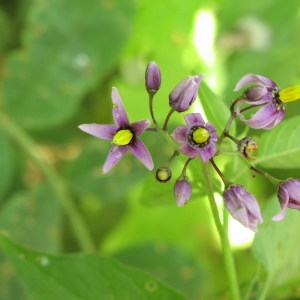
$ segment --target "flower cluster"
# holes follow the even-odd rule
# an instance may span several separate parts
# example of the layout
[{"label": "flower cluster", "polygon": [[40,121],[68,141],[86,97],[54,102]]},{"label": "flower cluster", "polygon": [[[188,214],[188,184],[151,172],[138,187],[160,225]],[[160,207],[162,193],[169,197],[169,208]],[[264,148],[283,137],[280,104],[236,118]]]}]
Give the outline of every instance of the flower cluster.
[{"label": "flower cluster", "polygon": [[[250,137],[238,138],[230,134],[230,128],[233,121],[237,118],[247,126],[256,129],[271,130],[283,120],[285,113],[286,103],[300,98],[300,86],[293,86],[281,90],[274,81],[261,75],[247,74],[238,81],[235,87],[235,91],[244,90],[232,103],[230,107],[231,116],[219,136],[214,125],[205,121],[200,113],[189,112],[184,115],[185,125],[180,125],[170,134],[168,130],[168,123],[174,111],[180,113],[189,111],[192,105],[197,98],[199,88],[204,76],[201,74],[187,77],[177,84],[169,95],[170,110],[166,117],[164,124],[160,126],[155,118],[153,106],[153,100],[160,88],[162,75],[158,66],[155,62],[150,62],[146,68],[145,77],[145,85],[149,98],[149,105],[152,124],[148,119],[130,123],[117,88],[112,88],[112,100],[113,104],[112,113],[115,124],[85,124],[78,126],[81,130],[96,137],[111,141],[112,146],[102,169],[103,173],[110,171],[122,158],[128,150],[148,169],[152,170],[154,166],[150,153],[139,137],[147,130],[158,132],[168,136],[174,147],[174,153],[166,166],[158,167],[155,174],[157,181],[164,183],[169,182],[172,176],[172,172],[169,166],[174,158],[180,153],[188,159],[174,185],[174,196],[179,207],[184,206],[189,200],[192,194],[192,185],[187,174],[188,166],[193,159],[198,159],[204,164],[210,164],[215,170],[224,184],[223,196],[225,205],[231,215],[243,225],[253,231],[257,231],[257,225],[263,221],[258,203],[255,197],[245,189],[243,185],[229,181],[220,170],[214,159],[220,152],[220,146],[225,138],[232,140],[236,145],[236,152],[249,162],[255,160],[253,155],[259,145]],[[284,218],[287,208],[300,209],[300,180],[292,179],[281,181],[262,171],[250,166],[251,171],[264,175],[277,185],[279,202],[282,209],[280,213],[272,218],[276,221]],[[245,113],[254,110],[254,114],[247,117]]]}]

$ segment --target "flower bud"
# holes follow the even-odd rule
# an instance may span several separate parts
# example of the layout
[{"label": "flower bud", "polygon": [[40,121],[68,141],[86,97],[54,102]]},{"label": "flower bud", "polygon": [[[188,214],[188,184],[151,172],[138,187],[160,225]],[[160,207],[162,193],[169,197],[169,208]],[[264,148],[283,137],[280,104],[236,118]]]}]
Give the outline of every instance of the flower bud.
[{"label": "flower bud", "polygon": [[167,183],[171,178],[172,177],[172,173],[170,169],[167,167],[159,167],[156,172],[155,177],[156,175],[156,180],[163,183]]},{"label": "flower bud", "polygon": [[171,107],[175,110],[179,112],[183,112],[188,110],[197,97],[199,85],[204,76],[205,75],[198,75],[194,76],[190,76],[185,79],[178,84],[172,91],[169,95],[169,103]]},{"label": "flower bud", "polygon": [[180,178],[176,181],[176,182],[174,186],[174,195],[178,206],[181,207],[185,205],[190,198],[192,190],[191,185],[187,177],[185,176]]},{"label": "flower bud", "polygon": [[150,62],[147,67],[146,69],[145,78],[145,83],[147,92],[154,95],[159,89],[161,84],[161,73],[159,68],[156,62]]},{"label": "flower bud", "polygon": [[244,94],[247,100],[252,101],[258,101],[262,99],[267,96],[269,92],[267,88],[265,86],[261,85],[255,85],[250,87],[245,90]]},{"label": "flower bud", "polygon": [[261,223],[262,219],[260,209],[257,201],[254,196],[245,190],[244,186],[235,184],[230,184],[226,189],[223,195],[225,202],[226,206],[232,217],[251,230],[257,232],[257,223]]}]

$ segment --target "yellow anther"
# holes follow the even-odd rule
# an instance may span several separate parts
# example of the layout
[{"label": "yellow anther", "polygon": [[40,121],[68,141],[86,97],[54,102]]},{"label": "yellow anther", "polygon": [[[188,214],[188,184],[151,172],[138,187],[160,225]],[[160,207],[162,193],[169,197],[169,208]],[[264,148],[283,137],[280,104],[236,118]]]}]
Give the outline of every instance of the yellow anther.
[{"label": "yellow anther", "polygon": [[128,129],[123,129],[121,130],[120,130],[113,136],[112,143],[116,145],[121,146],[128,145],[131,141],[133,137],[133,133]]},{"label": "yellow anther", "polygon": [[208,130],[204,128],[200,127],[193,132],[192,137],[195,142],[199,144],[205,143],[209,139],[210,135]]},{"label": "yellow anther", "polygon": [[292,86],[279,91],[279,97],[282,102],[287,103],[285,102],[290,102],[295,101],[300,99],[300,85],[295,85],[297,86]]}]

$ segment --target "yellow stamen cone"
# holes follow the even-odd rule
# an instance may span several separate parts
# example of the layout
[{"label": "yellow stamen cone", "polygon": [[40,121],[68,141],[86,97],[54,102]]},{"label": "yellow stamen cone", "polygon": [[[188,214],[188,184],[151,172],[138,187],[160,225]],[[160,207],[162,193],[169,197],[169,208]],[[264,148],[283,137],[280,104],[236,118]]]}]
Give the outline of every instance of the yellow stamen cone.
[{"label": "yellow stamen cone", "polygon": [[290,102],[295,101],[300,99],[300,85],[295,85],[297,86],[292,86],[285,89],[279,91],[279,97],[282,102],[287,103],[285,102]]},{"label": "yellow stamen cone", "polygon": [[121,146],[128,145],[132,139],[133,137],[133,133],[128,129],[121,129],[123,130],[119,130],[114,136],[112,140],[112,143],[116,145]]},{"label": "yellow stamen cone", "polygon": [[204,128],[200,128],[202,127],[198,128],[193,132],[193,139],[196,143],[200,144],[206,142],[210,136],[209,131]]}]

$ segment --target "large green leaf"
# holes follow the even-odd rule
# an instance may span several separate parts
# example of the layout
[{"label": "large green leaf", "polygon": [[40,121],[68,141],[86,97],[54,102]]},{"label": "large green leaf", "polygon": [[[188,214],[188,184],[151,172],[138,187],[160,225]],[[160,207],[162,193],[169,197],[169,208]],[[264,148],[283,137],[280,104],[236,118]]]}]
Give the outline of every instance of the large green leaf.
[{"label": "large green leaf", "polygon": [[35,252],[29,250],[17,245],[2,235],[0,235],[0,247],[24,282],[30,295],[30,299],[44,300],[63,299],[73,300],[116,299],[120,299],[124,300],[129,299],[168,299],[172,300],[184,298],[176,292],[145,273],[125,266],[115,261],[103,258],[97,255],[85,254],[58,256]]},{"label": "large green leaf", "polygon": [[299,160],[300,150],[300,141],[299,137],[300,125],[298,116],[287,120],[285,120],[276,128],[271,131],[267,131],[263,133],[259,142],[259,147],[257,159],[256,163],[266,168],[296,168],[300,166]]},{"label": "large green leaf", "polygon": [[53,0],[49,1],[33,1],[29,14],[27,26],[24,31],[24,48],[20,51],[13,53],[8,59],[6,64],[3,95],[7,111],[26,127],[48,127],[62,122],[75,112],[82,97],[115,63],[130,31],[134,7],[133,1],[125,1],[119,0],[110,5],[107,1],[92,0],[88,2],[77,0],[72,1],[62,0]]},{"label": "large green leaf", "polygon": [[252,248],[254,254],[256,258],[272,276],[277,275],[277,281],[279,277],[286,278],[299,274],[299,270],[300,260],[299,256],[300,240],[300,235],[299,228],[300,224],[299,211],[295,210],[289,209],[284,220],[277,222],[271,220],[272,216],[276,215],[280,210],[278,200],[275,196],[269,200],[269,202],[263,212],[264,223],[260,226],[257,234],[256,234]]},{"label": "large green leaf", "polygon": [[0,185],[0,200],[1,202],[1,198],[5,193],[9,187],[12,182],[13,177],[15,168],[15,157],[14,150],[11,144],[6,136],[0,131],[0,150],[1,148],[0,163],[1,176]]}]

